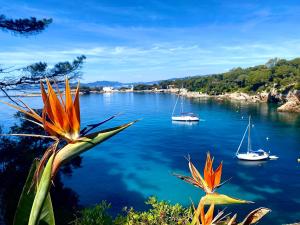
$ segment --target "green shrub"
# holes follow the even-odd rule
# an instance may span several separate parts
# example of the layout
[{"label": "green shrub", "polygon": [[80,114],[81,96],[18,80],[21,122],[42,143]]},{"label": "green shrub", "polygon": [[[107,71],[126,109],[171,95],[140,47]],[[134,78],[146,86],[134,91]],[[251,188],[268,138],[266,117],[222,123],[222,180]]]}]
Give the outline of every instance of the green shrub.
[{"label": "green shrub", "polygon": [[79,213],[79,217],[76,218],[72,223],[72,224],[77,225],[111,225],[113,224],[113,220],[111,216],[108,214],[107,210],[112,206],[104,201],[101,202],[101,203],[89,208],[84,209]]},{"label": "green shrub", "polygon": [[251,93],[254,93],[258,91],[263,91],[267,89],[267,87],[273,87],[276,83],[279,89],[294,83],[299,82],[300,76],[300,57],[292,60],[281,60],[277,58],[268,61],[266,65],[261,65],[245,68],[235,68],[225,73],[215,74],[204,76],[195,76],[179,79],[162,81],[159,85],[166,87],[170,85],[177,87],[182,87],[186,88],[190,91],[199,91],[203,93],[207,93],[212,95],[221,94],[225,92],[232,92],[239,91]]},{"label": "green shrub", "polygon": [[192,216],[192,208],[185,208],[179,204],[171,205],[170,203],[163,201],[159,201],[154,197],[150,197],[146,203],[152,207],[148,211],[140,212],[136,211],[132,208],[126,211],[126,215],[117,217],[114,222],[115,225],[169,225],[188,224],[188,222]]},{"label": "green shrub", "polygon": [[145,203],[150,206],[149,210],[140,212],[136,211],[132,208],[124,208],[125,214],[117,216],[114,220],[109,215],[107,211],[111,205],[104,202],[93,207],[82,210],[79,215],[72,224],[77,225],[181,225],[185,225],[189,222],[193,215],[191,207],[186,208],[178,204],[172,205],[170,203],[163,201],[159,201],[154,197],[150,197]]}]

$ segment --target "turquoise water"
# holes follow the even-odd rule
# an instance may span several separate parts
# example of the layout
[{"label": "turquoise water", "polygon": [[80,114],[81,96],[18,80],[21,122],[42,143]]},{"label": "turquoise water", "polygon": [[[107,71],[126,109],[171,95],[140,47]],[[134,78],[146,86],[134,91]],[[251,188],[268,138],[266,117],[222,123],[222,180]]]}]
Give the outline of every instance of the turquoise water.
[{"label": "turquoise water", "polygon": [[[187,164],[184,156],[190,155],[198,168],[202,172],[207,150],[215,157],[216,163],[223,161],[223,180],[231,178],[230,182],[220,189],[218,192],[256,202],[255,204],[230,206],[225,210],[239,212],[241,216],[255,208],[263,206],[273,209],[271,213],[260,224],[279,224],[300,221],[300,164],[296,162],[300,155],[300,116],[295,114],[277,113],[275,106],[264,104],[246,104],[198,100],[184,100],[185,110],[200,114],[201,121],[195,124],[183,123],[173,123],[170,119],[176,96],[165,94],[120,93],[98,95],[94,94],[81,96],[81,109],[83,126],[100,121],[113,114],[122,113],[119,117],[102,127],[109,127],[137,119],[141,119],[138,123],[106,142],[83,154],[83,160],[80,168],[73,171],[72,175],[63,177],[64,184],[72,189],[79,195],[80,203],[86,206],[95,204],[104,199],[112,203],[113,211],[118,211],[124,206],[133,206],[138,209],[145,209],[144,201],[148,197],[154,195],[161,199],[188,205],[191,197],[196,203],[203,193],[194,187],[172,176],[173,172],[189,175]],[[247,163],[236,160],[233,156],[237,148],[247,124],[247,117],[251,113],[254,125],[253,130],[253,142],[254,148],[261,147],[281,157],[277,160],[255,163]],[[0,110],[0,116],[2,123],[6,127],[13,123],[13,110],[1,105]],[[40,98],[24,98],[34,107],[41,106]],[[2,117],[7,122],[3,123]]]}]

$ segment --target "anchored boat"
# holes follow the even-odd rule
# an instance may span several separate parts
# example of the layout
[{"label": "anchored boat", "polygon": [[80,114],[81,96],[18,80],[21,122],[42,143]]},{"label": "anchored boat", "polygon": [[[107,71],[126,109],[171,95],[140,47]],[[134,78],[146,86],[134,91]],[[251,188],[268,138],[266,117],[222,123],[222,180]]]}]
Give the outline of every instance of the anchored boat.
[{"label": "anchored boat", "polygon": [[176,121],[191,122],[195,122],[199,121],[199,117],[193,113],[189,112],[184,112],[183,109],[183,98],[181,95],[181,110],[180,114],[176,115],[174,115],[177,104],[180,97],[180,93],[179,93],[175,104],[173,109],[172,116],[172,121]]},{"label": "anchored boat", "polygon": [[[252,150],[251,141],[251,116],[249,116],[249,121],[248,126],[247,126],[240,144],[236,153],[236,157],[241,160],[254,161],[265,160],[269,159],[269,153],[268,153],[262,149],[255,151]],[[248,133],[248,139],[247,152],[243,153],[239,153],[240,149],[245,138],[247,133]]]}]

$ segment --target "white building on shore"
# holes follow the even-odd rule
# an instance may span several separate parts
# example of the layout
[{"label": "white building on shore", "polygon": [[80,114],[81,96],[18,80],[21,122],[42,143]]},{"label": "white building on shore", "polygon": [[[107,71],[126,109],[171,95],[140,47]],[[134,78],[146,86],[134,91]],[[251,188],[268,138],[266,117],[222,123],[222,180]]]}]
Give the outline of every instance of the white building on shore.
[{"label": "white building on shore", "polygon": [[108,87],[103,87],[103,92],[110,93],[108,92],[113,92],[113,87],[112,87],[106,86]]}]

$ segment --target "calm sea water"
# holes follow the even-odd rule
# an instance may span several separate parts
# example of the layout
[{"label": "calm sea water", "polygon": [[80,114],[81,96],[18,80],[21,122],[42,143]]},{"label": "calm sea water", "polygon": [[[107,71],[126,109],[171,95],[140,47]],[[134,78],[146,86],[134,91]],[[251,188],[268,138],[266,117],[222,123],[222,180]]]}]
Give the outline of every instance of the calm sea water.
[{"label": "calm sea water", "polygon": [[[137,119],[142,119],[138,123],[106,142],[83,154],[82,167],[73,171],[72,175],[63,177],[64,184],[72,189],[79,195],[80,203],[86,206],[95,204],[104,199],[111,203],[115,212],[126,206],[133,206],[137,209],[145,209],[144,201],[150,196],[156,196],[161,200],[167,200],[173,203],[178,202],[188,206],[191,197],[196,203],[200,198],[203,192],[171,175],[174,172],[189,175],[187,163],[184,156],[190,155],[198,168],[202,171],[206,156],[206,152],[210,151],[215,158],[216,164],[223,160],[223,179],[233,178],[218,192],[256,202],[253,204],[228,207],[227,211],[239,212],[241,216],[255,208],[262,206],[271,208],[272,212],[260,224],[279,224],[300,221],[300,164],[296,162],[300,154],[300,116],[295,114],[277,113],[275,106],[266,104],[246,104],[222,102],[207,100],[184,100],[185,111],[191,111],[200,115],[201,119],[200,123],[174,123],[170,119],[176,96],[165,94],[122,93],[118,94],[89,95],[81,96],[81,109],[83,125],[95,123],[113,114],[122,113],[119,117],[105,125],[103,128],[120,124]],[[253,148],[263,148],[281,157],[277,160],[253,163],[241,162],[233,157],[247,125],[248,114],[252,116],[254,125],[253,130]],[[0,120],[6,129],[14,122],[13,111],[2,105],[0,105]],[[25,98],[34,108],[41,105],[40,98]]]}]

